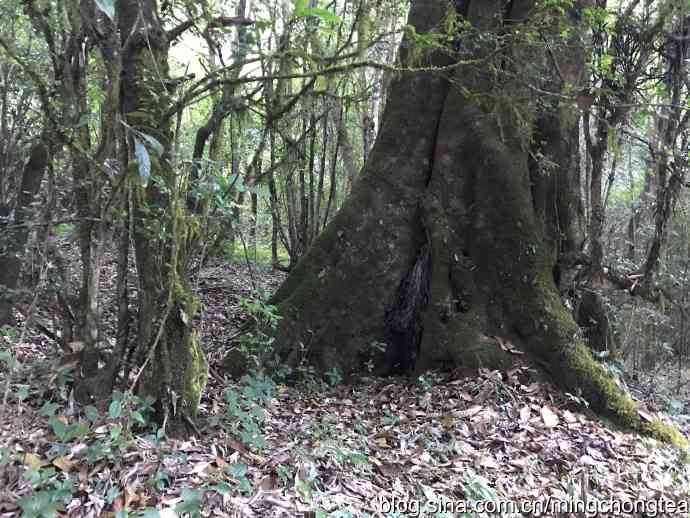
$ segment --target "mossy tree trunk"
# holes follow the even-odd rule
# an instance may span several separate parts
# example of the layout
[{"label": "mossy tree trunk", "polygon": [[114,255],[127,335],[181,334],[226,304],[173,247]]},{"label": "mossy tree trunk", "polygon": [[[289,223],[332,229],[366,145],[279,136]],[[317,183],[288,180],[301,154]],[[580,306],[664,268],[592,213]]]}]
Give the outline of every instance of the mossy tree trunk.
[{"label": "mossy tree trunk", "polygon": [[[574,228],[556,232],[557,228],[578,223],[578,214],[569,145],[574,123],[558,123],[560,105],[550,119],[517,77],[519,67],[539,67],[539,60],[529,48],[483,48],[477,44],[470,57],[483,60],[480,66],[442,67],[453,64],[445,52],[420,52],[408,36],[400,48],[401,64],[425,69],[401,73],[392,82],[382,126],[363,173],[345,205],[274,296],[283,317],[276,334],[277,347],[294,364],[307,360],[322,370],[338,367],[349,373],[359,372],[367,361],[374,360],[383,371],[413,371],[460,366],[504,367],[514,360],[499,344],[506,339],[540,360],[565,390],[583,395],[594,408],[634,428],[644,428],[633,402],[591,357],[574,320],[561,302],[553,273],[561,248],[573,248],[578,238]],[[508,34],[512,25],[529,21],[534,12],[534,2],[460,1],[455,9],[479,31]],[[539,127],[555,149],[556,177],[541,184],[553,191],[549,209],[540,199],[531,159]],[[446,24],[448,4],[431,0],[414,0],[408,20],[418,34],[438,34]],[[373,343],[386,343],[386,354],[376,354]],[[534,77],[536,69],[526,71]]]},{"label": "mossy tree trunk", "polygon": [[[122,64],[122,102],[123,118],[135,130],[129,134],[130,160],[128,167],[134,186],[134,237],[137,269],[140,283],[137,346],[134,357],[141,373],[138,383],[139,394],[156,398],[161,418],[174,426],[182,424],[196,413],[207,375],[205,358],[192,324],[197,308],[187,274],[189,251],[187,245],[191,240],[194,227],[187,212],[183,180],[171,166],[170,154],[172,138],[171,124],[164,115],[169,109],[168,41],[161,25],[155,0],[119,0],[118,5],[119,26],[123,41]],[[142,182],[142,154],[135,151],[137,143],[148,145],[146,136],[153,137],[162,145],[163,153],[157,156],[154,145],[149,147],[150,177],[147,182]]]}]

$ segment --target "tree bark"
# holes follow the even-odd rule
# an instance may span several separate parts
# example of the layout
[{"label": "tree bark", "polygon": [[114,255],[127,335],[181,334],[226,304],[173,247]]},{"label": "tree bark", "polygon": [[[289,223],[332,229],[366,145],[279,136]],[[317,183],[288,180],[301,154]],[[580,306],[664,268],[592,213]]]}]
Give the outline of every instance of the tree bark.
[{"label": "tree bark", "polygon": [[9,217],[9,213],[0,219],[0,326],[15,324],[12,313],[14,293],[17,287],[21,268],[21,260],[30,232],[29,222],[32,214],[32,209],[31,205],[40,188],[42,180],[50,162],[49,144],[44,141],[44,135],[31,148],[28,160],[24,168],[13,219]]},{"label": "tree bark", "polygon": [[[282,317],[276,335],[276,345],[294,366],[306,360],[324,371],[337,366],[350,375],[361,371],[366,361],[374,361],[383,372],[422,372],[428,369],[462,366],[499,368],[510,366],[514,357],[501,346],[508,340],[541,361],[564,389],[582,395],[596,409],[629,426],[682,442],[675,431],[643,423],[633,402],[592,358],[571,315],[563,306],[552,274],[557,258],[537,203],[532,194],[528,143],[532,140],[524,118],[516,115],[527,93],[511,73],[497,79],[491,66],[477,67],[458,66],[451,78],[439,73],[405,71],[393,80],[380,132],[361,177],[344,206],[274,296]],[[533,2],[516,2],[512,12],[505,12],[503,2],[473,0],[459,3],[458,11],[481,31],[505,31],[503,20],[525,19],[531,12]],[[444,25],[445,6],[429,0],[414,0],[408,20],[420,35]],[[400,50],[401,64],[430,69],[450,64],[445,53],[412,49],[413,42],[405,37]],[[519,59],[519,51],[478,47],[474,57],[510,62]],[[495,90],[516,92],[514,104],[505,103]],[[385,355],[377,353],[377,343],[386,345]]]},{"label": "tree bark", "polygon": [[687,168],[687,128],[690,123],[690,111],[683,108],[683,96],[690,88],[687,77],[687,63],[690,49],[686,41],[690,38],[689,17],[684,14],[673,28],[673,33],[668,38],[664,65],[666,69],[664,97],[671,107],[662,107],[655,127],[658,133],[653,151],[654,169],[656,184],[656,199],[654,215],[654,234],[648,247],[646,258],[642,270],[645,276],[644,281],[648,286],[653,286],[656,272],[659,266],[662,248],[667,238],[669,222],[682,187],[685,183]]},{"label": "tree bark", "polygon": [[[280,304],[285,317],[279,331],[280,343],[286,345],[302,341],[306,347],[317,343],[319,350],[314,359],[316,364],[326,368],[336,364],[348,370],[359,367],[358,355],[340,355],[341,350],[360,351],[363,347],[362,341],[383,340],[385,312],[384,303],[393,299],[400,281],[411,267],[425,238],[420,218],[420,195],[428,181],[435,135],[448,85],[440,76],[420,72],[407,74],[393,83],[383,127],[369,158],[370,164],[346,203],[276,294],[273,301]],[[411,17],[419,31],[427,31],[441,18],[443,6],[418,2],[413,4]],[[448,64],[443,58],[435,56],[427,64],[436,65]],[[292,351],[293,357],[300,352]]]},{"label": "tree bark", "polygon": [[[177,176],[170,163],[171,127],[163,115],[169,106],[165,85],[168,78],[168,43],[159,18],[156,0],[119,0],[118,16],[123,43],[122,112],[128,123],[139,132],[157,139],[166,151],[159,158],[151,151],[151,175],[147,186],[133,184],[134,236],[136,261],[140,287],[139,292],[138,347],[135,357],[139,366],[138,392],[143,396],[151,396],[156,400],[161,420],[177,427],[195,414],[207,377],[205,358],[192,323],[198,306],[192,294],[186,268],[189,251],[186,246],[192,239],[185,193],[180,191]],[[141,166],[130,157],[129,172],[135,177],[139,175]]]}]

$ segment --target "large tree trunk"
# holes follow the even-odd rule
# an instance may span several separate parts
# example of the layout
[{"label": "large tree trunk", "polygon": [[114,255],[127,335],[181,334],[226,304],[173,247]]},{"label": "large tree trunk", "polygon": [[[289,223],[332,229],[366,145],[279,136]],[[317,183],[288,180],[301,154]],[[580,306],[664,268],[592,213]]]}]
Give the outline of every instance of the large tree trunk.
[{"label": "large tree trunk", "polygon": [[[553,273],[557,258],[552,232],[542,218],[572,213],[572,207],[554,211],[541,210],[532,193],[528,145],[531,141],[527,107],[518,105],[526,93],[507,73],[499,86],[491,67],[457,67],[452,78],[429,72],[405,72],[392,82],[381,130],[361,177],[345,205],[274,296],[283,317],[277,331],[277,345],[294,365],[305,360],[324,370],[337,366],[349,374],[359,372],[366,361],[373,360],[385,371],[405,371],[462,366],[505,367],[514,359],[500,344],[506,339],[544,363],[565,390],[582,394],[594,408],[631,427],[670,437],[674,432],[642,423],[634,403],[592,358],[573,319],[560,300]],[[481,30],[507,29],[500,21],[525,19],[531,12],[532,2],[516,2],[512,12],[506,12],[502,1],[459,1],[459,12]],[[409,21],[420,35],[443,26],[446,4],[429,0],[417,0],[412,3]],[[419,48],[411,52],[412,40],[404,39],[401,49],[401,63],[428,69],[449,64],[443,53],[430,53],[419,62]],[[506,50],[503,56],[491,56],[502,64],[521,58],[519,50]],[[507,104],[496,91],[515,91],[515,100]],[[372,344],[386,343],[386,354],[377,355]],[[567,196],[557,197],[553,202],[573,201]],[[479,49],[476,57],[489,56]]]},{"label": "large tree trunk", "polygon": [[[171,128],[164,115],[169,106],[165,84],[168,78],[167,39],[158,17],[156,0],[121,0],[118,4],[118,15],[123,42],[122,109],[127,122],[140,133],[157,139],[165,151],[159,158],[151,149],[150,180],[146,186],[134,185],[134,237],[137,268],[140,286],[137,348],[135,358],[140,366],[139,394],[156,398],[162,419],[179,425],[195,414],[207,377],[205,358],[192,323],[198,306],[192,294],[187,272],[189,251],[187,247],[192,237],[185,195],[179,188],[180,182],[170,162]],[[141,165],[133,161],[128,167],[135,177],[141,172]]]},{"label": "large tree trunk", "polygon": [[[446,81],[436,74],[409,73],[393,83],[382,129],[369,158],[367,167],[348,200],[274,297],[284,316],[279,332],[280,343],[287,345],[302,341],[306,347],[314,347],[314,362],[323,367],[339,365],[348,370],[358,369],[361,360],[357,354],[342,355],[341,351],[363,352],[372,340],[384,340],[386,304],[392,302],[401,280],[412,266],[425,238],[420,216],[420,199],[428,181],[436,132],[448,86]],[[426,32],[439,21],[445,9],[441,4],[417,2],[413,5],[411,16],[419,32]],[[433,56],[431,65],[447,64],[442,57]],[[408,54],[404,46],[400,54]]]}]

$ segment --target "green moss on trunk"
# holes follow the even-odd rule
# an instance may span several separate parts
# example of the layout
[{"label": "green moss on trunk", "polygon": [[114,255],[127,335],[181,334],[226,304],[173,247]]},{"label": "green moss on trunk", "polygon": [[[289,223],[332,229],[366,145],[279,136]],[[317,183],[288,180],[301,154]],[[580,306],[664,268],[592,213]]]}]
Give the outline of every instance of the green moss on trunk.
[{"label": "green moss on trunk", "polygon": [[[407,72],[396,77],[392,84],[380,131],[362,174],[342,209],[292,272],[273,300],[283,317],[275,333],[277,349],[294,365],[305,359],[325,371],[336,365],[346,374],[356,372],[370,353],[372,344],[385,341],[385,316],[395,299],[401,280],[410,271],[425,240],[424,230],[420,220],[419,201],[431,171],[435,132],[449,83],[439,75],[422,72]],[[421,2],[412,5],[410,16],[419,34],[438,30],[446,13],[446,4],[439,2]],[[449,63],[448,56],[441,52],[429,52],[419,58],[418,64],[435,68]],[[407,64],[409,51],[414,45],[407,35],[400,62]],[[419,108],[411,112],[410,105]]]},{"label": "green moss on trunk", "polygon": [[[172,427],[179,430],[186,419],[195,416],[207,378],[207,366],[198,336],[192,326],[199,305],[193,296],[187,270],[197,224],[186,209],[186,183],[173,168],[170,158],[172,135],[172,125],[167,115],[171,102],[169,86],[168,41],[154,0],[122,0],[118,5],[118,22],[124,45],[122,59],[122,116],[133,130],[128,133],[131,185],[134,190],[134,240],[140,288],[137,347],[134,358],[138,365],[146,365],[139,386],[139,393],[156,399],[161,419],[167,419]],[[133,162],[142,155],[141,145],[147,146],[151,168],[149,178],[139,178],[148,171]],[[156,139],[161,146],[150,146],[151,138]]]},{"label": "green moss on trunk", "polygon": [[[505,368],[512,359],[491,336],[501,337],[547,366],[560,388],[586,397],[594,410],[611,417],[619,424],[678,445],[688,444],[677,431],[661,423],[643,423],[634,402],[599,366],[584,345],[578,326],[561,302],[553,276],[558,250],[554,229],[557,223],[577,219],[569,216],[554,222],[544,222],[544,217],[559,217],[563,210],[548,210],[534,196],[529,156],[535,116],[529,103],[513,104],[511,100],[529,98],[533,94],[508,78],[498,90],[493,72],[510,63],[492,48],[490,54],[499,60],[491,67],[458,67],[449,90],[443,81],[434,83],[432,74],[403,74],[392,87],[381,133],[367,162],[365,174],[342,211],[289,278],[277,297],[283,317],[276,335],[279,346],[325,370],[338,366],[348,374],[363,368],[363,349],[373,342],[385,342],[386,309],[400,302],[396,300],[421,248],[428,244],[431,249],[429,294],[426,306],[421,310],[422,334],[416,369],[445,368],[461,365]],[[420,34],[440,24],[443,12],[429,19],[429,2],[413,1],[410,20]],[[502,2],[470,3],[477,18],[473,23],[501,20]],[[548,130],[552,138],[558,138],[559,127]],[[496,92],[511,91],[510,100]],[[562,136],[577,134],[565,127]],[[556,199],[569,204],[569,195]],[[576,233],[566,233],[572,242]],[[401,53],[411,44],[406,40]]]},{"label": "green moss on trunk", "polygon": [[193,417],[197,416],[198,407],[205,387],[208,379],[208,365],[202,348],[196,332],[193,332],[189,351],[188,366],[183,373],[185,377],[184,390],[182,397],[182,401],[188,414]]}]

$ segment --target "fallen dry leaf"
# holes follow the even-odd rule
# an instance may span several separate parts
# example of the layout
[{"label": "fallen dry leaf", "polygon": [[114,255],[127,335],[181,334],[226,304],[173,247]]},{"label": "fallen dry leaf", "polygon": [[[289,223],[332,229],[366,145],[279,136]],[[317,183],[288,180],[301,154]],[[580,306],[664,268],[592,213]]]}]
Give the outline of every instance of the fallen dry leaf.
[{"label": "fallen dry leaf", "polygon": [[64,456],[56,457],[52,462],[53,465],[62,471],[68,473],[73,469],[75,464]]},{"label": "fallen dry leaf", "polygon": [[32,453],[25,453],[23,457],[22,461],[25,465],[31,469],[40,469],[43,464],[40,458],[36,455]]},{"label": "fallen dry leaf", "polygon": [[382,463],[376,466],[381,473],[381,474],[387,477],[392,477],[400,475],[403,471],[403,466],[398,463]]},{"label": "fallen dry leaf", "polygon": [[569,424],[573,424],[577,422],[577,419],[570,411],[566,410],[563,413],[563,418],[565,422]]},{"label": "fallen dry leaf", "polygon": [[551,428],[556,427],[559,423],[559,419],[557,415],[547,406],[543,406],[541,409],[541,414],[542,420],[546,428]]}]

